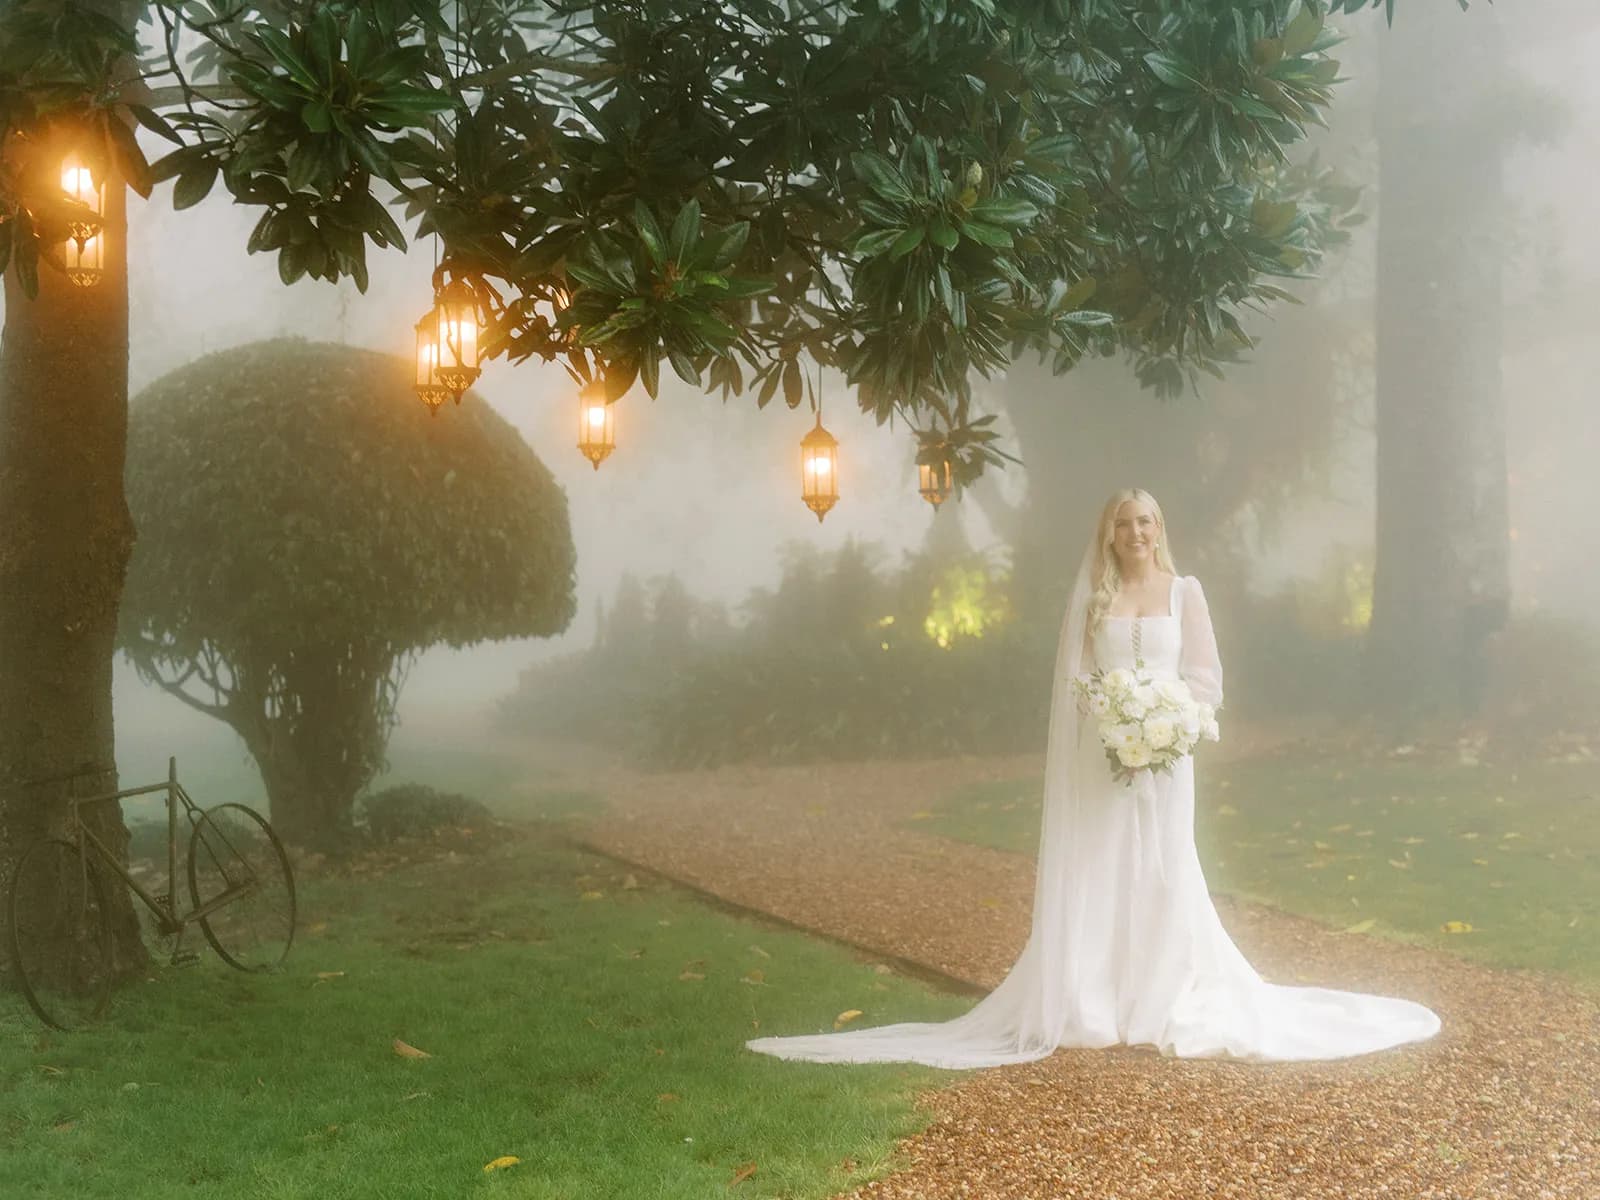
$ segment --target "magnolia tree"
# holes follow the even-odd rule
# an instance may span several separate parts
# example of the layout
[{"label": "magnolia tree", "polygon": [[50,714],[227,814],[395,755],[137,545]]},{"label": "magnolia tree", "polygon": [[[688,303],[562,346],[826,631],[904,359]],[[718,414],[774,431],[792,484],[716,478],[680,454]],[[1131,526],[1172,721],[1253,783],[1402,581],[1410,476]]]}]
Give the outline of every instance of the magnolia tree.
[{"label": "magnolia tree", "polygon": [[380,767],[407,663],[423,648],[558,634],[573,616],[575,557],[564,493],[510,425],[470,394],[448,420],[431,420],[411,396],[408,361],[336,345],[278,339],[214,354],[161,378],[136,399],[131,410],[127,475],[130,506],[140,534],[124,590],[119,644],[145,679],[236,730],[260,767],[276,828],[289,840],[328,845],[347,828],[353,799]]},{"label": "magnolia tree", "polygon": [[[653,396],[663,366],[703,386],[802,404],[807,360],[843,371],[866,410],[914,429],[923,461],[949,456],[964,483],[1000,459],[987,418],[970,409],[969,379],[1026,352],[1067,370],[1086,352],[1128,352],[1146,380],[1169,389],[1242,348],[1241,310],[1275,301],[1280,278],[1312,271],[1341,209],[1315,173],[1289,168],[1291,150],[1328,104],[1338,70],[1327,13],[1367,7],[1367,0],[939,0],[798,5],[761,0],[259,0],[13,0],[0,9],[0,266],[7,272],[0,385],[0,712],[23,714],[0,723],[0,781],[45,779],[113,765],[110,674],[121,585],[135,536],[122,490],[127,388],[126,196],[173,180],[173,203],[187,208],[219,188],[259,216],[248,249],[275,255],[283,278],[366,279],[367,253],[437,232],[443,249],[440,280],[464,280],[478,297],[491,354],[559,360],[615,398],[637,381]],[[93,214],[62,189],[64,155],[75,148],[105,191],[98,219],[104,278],[96,289],[68,283],[69,238]],[[0,816],[0,855],[60,820],[49,789]],[[115,813],[92,817],[112,842],[121,834]],[[125,911],[123,948],[138,958]]]}]

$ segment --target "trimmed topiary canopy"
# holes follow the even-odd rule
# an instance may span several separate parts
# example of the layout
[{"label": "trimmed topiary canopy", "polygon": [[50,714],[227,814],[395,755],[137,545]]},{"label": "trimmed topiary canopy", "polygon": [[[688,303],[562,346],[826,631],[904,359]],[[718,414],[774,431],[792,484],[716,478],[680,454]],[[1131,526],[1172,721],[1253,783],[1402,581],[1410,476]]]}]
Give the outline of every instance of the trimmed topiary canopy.
[{"label": "trimmed topiary canopy", "polygon": [[290,837],[319,841],[346,822],[354,796],[380,766],[405,666],[423,648],[558,634],[575,613],[575,555],[564,492],[512,427],[472,394],[432,418],[411,392],[411,365],[404,359],[340,345],[279,338],[213,354],[166,375],[135,398],[130,415],[126,488],[138,535],[123,600],[119,643],[144,678],[236,728],[262,768],[275,820]]}]

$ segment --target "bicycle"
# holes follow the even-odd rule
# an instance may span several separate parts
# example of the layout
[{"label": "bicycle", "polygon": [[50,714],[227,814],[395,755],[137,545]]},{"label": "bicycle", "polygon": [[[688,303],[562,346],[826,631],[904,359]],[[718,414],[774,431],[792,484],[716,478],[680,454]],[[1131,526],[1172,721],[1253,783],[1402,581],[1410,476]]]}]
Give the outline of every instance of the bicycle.
[{"label": "bicycle", "polygon": [[[157,936],[173,938],[172,964],[196,961],[198,954],[179,952],[182,933],[195,922],[212,948],[230,967],[249,972],[271,971],[282,963],[293,940],[296,911],[293,875],[285,849],[266,820],[249,807],[230,803],[201,810],[178,782],[175,758],[170,758],[167,781],[69,800],[66,836],[40,838],[18,858],[7,894],[8,954],[17,985],[32,1011],[50,1027],[69,1031],[99,1019],[105,1012],[113,979],[112,930],[108,917],[106,873],[119,877],[150,913]],[[164,792],[168,811],[166,890],[154,893],[146,889],[79,817],[85,807]],[[189,825],[186,869],[190,908],[180,914],[176,897],[180,808]],[[109,773],[101,772],[47,782],[62,783]]]}]

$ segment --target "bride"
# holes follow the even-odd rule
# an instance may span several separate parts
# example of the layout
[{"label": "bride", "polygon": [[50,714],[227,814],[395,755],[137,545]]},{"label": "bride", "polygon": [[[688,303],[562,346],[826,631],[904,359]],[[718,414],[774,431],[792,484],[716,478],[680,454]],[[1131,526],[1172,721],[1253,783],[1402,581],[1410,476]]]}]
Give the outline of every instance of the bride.
[{"label": "bride", "polygon": [[1438,1016],[1415,1002],[1323,988],[1266,983],[1232,943],[1213,906],[1195,847],[1193,758],[1185,756],[1166,774],[1139,771],[1131,788],[1115,781],[1096,735],[1080,714],[1070,681],[1097,668],[1144,666],[1159,678],[1182,678],[1199,701],[1220,705],[1222,672],[1205,598],[1197,579],[1175,575],[1160,508],[1144,490],[1128,489],[1111,496],[1079,568],[1066,612],[1057,655],[1045,772],[1043,818],[1030,938],[1003,982],[968,1013],[943,1023],[904,1023],[830,1034],[752,1039],[748,1048],[783,1058],[824,1062],[915,1062],[951,1069],[1036,1061],[1059,1048],[1149,1044],[1164,1054],[1189,1058],[1222,1057],[1265,1062],[1341,1058],[1429,1038],[1440,1029]]}]

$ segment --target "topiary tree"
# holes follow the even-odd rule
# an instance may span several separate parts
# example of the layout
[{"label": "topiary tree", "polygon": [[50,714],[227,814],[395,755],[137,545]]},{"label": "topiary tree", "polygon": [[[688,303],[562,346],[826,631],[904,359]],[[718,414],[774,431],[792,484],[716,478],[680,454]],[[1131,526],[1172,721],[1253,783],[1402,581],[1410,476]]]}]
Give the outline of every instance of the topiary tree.
[{"label": "topiary tree", "polygon": [[380,768],[407,665],[427,647],[559,633],[573,617],[575,556],[565,497],[544,465],[506,422],[470,394],[451,420],[432,420],[411,394],[410,365],[403,359],[337,345],[282,338],[210,355],[159,379],[136,398],[130,414],[127,490],[139,536],[124,592],[118,642],[143,678],[237,731],[260,768],[275,825],[289,841],[328,846],[348,827],[354,797]]}]

